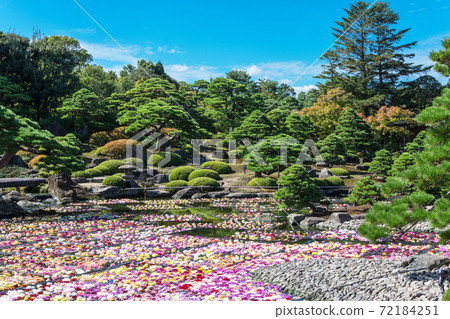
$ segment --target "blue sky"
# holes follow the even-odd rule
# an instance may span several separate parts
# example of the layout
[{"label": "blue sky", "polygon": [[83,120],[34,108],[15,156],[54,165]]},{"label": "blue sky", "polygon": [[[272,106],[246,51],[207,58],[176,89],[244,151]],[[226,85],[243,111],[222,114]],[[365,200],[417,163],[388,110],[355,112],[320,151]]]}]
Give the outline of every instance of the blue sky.
[{"label": "blue sky", "polygon": [[[141,58],[154,61],[162,60],[167,72],[178,80],[190,82],[203,78],[217,77],[234,68],[246,70],[252,75],[253,79],[268,78],[293,85],[297,91],[310,89],[317,81],[312,77],[320,72],[320,61],[311,67],[302,78],[296,81],[307,69],[334,41],[330,28],[344,15],[343,9],[355,1],[337,0],[306,1],[302,0],[280,1],[156,1],[76,0],[130,54],[123,52],[93,20],[72,0],[51,1],[47,0],[1,0],[0,5],[0,30],[13,32],[30,37],[34,26],[39,28],[44,35],[67,35],[76,38],[93,55],[95,63],[118,72],[123,64],[132,63]],[[447,22],[450,15],[450,0],[395,0],[390,2],[392,9],[400,14],[399,28],[411,28],[404,40],[409,41],[418,40],[415,50],[417,63],[430,64],[428,57],[429,51],[440,48],[442,38],[450,35],[450,26]]]}]

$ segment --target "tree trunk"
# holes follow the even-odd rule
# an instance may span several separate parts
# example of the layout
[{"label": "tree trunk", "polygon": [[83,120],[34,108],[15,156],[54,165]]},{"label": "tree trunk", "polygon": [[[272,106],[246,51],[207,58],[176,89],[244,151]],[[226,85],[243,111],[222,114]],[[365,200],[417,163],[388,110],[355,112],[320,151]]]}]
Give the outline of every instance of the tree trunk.
[{"label": "tree trunk", "polygon": [[262,172],[255,172],[254,178],[255,176],[255,178],[258,177],[262,177]]},{"label": "tree trunk", "polygon": [[14,152],[10,152],[6,151],[0,158],[0,169],[6,167],[9,162],[14,155],[15,154]]}]

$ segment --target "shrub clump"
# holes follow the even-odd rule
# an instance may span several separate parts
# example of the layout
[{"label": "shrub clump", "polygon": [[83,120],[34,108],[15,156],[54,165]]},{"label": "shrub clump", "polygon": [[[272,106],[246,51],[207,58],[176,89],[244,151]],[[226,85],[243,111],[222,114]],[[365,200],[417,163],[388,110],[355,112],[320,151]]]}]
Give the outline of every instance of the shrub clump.
[{"label": "shrub clump", "polygon": [[447,289],[443,296],[443,299],[441,300],[446,301],[450,301],[450,289]]},{"label": "shrub clump", "polygon": [[329,186],[345,186],[345,185],[344,181],[340,178],[336,176],[331,176],[324,179],[331,185]]},{"label": "shrub clump", "polygon": [[39,155],[31,159],[28,163],[29,168],[33,169],[36,168],[35,166],[40,163],[43,159],[47,157],[47,155]]},{"label": "shrub clump", "polygon": [[335,175],[340,176],[350,176],[350,172],[348,170],[341,168],[329,168],[328,170]]},{"label": "shrub clump", "polygon": [[220,175],[214,170],[208,169],[198,169],[200,170],[195,170],[190,173],[188,177],[189,182],[190,181],[196,178],[204,177],[208,177],[213,179],[216,180],[220,179]]},{"label": "shrub clump", "polygon": [[330,183],[329,183],[324,179],[313,179],[313,180],[316,185],[317,186],[321,187],[322,186],[331,186]]},{"label": "shrub clump", "polygon": [[113,175],[117,173],[121,173],[121,170],[118,168],[123,165],[124,165],[124,161],[122,160],[110,160],[103,162],[94,168],[102,172],[102,175]]},{"label": "shrub clump", "polygon": [[256,187],[260,187],[260,186],[264,187],[277,186],[277,182],[276,179],[269,177],[259,177],[252,179],[248,184],[248,186]]},{"label": "shrub clump", "polygon": [[169,193],[174,194],[178,191],[181,189],[173,188],[167,188],[170,187],[186,187],[188,186],[188,182],[184,180],[174,180],[172,181],[171,181],[164,186],[168,189],[166,189]]},{"label": "shrub clump", "polygon": [[126,156],[127,145],[128,139],[120,139],[108,143],[103,146],[102,149],[101,153],[106,156],[117,159],[122,158]]},{"label": "shrub clump", "polygon": [[117,176],[108,176],[103,180],[102,185],[109,186],[115,186],[119,187],[124,188],[126,187],[126,183],[121,177]]},{"label": "shrub clump", "polygon": [[111,139],[109,135],[106,131],[101,131],[99,132],[98,132],[91,134],[89,142],[89,144],[99,147],[104,145],[111,141]]},{"label": "shrub clump", "polygon": [[189,180],[188,186],[196,186],[201,187],[209,189],[207,190],[218,189],[220,186],[220,184],[215,180],[211,178],[207,177],[201,177],[199,178],[194,179],[190,181]]},{"label": "shrub clump", "polygon": [[172,170],[169,176],[169,181],[174,181],[181,180],[188,181],[188,178],[193,171],[195,171],[195,168],[190,166],[180,166],[182,167],[178,167]]},{"label": "shrub clump", "polygon": [[[175,153],[169,152],[159,152],[161,153],[156,153],[151,155],[148,159],[148,165],[153,166],[163,167],[174,166],[178,166],[184,164],[184,162],[181,156]],[[162,166],[158,165],[162,160],[166,159],[169,158],[169,161]]]},{"label": "shrub clump", "polygon": [[210,167],[215,171],[220,174],[229,174],[233,172],[233,171],[230,165],[226,163],[218,161],[207,161],[200,166],[203,167]]}]

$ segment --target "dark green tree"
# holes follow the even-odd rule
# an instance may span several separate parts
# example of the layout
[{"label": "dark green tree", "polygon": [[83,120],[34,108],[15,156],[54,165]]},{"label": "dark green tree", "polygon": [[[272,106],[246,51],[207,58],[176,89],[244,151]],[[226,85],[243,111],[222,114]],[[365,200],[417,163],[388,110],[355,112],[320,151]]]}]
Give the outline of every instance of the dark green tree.
[{"label": "dark green tree", "polygon": [[388,174],[393,176],[397,176],[401,174],[407,170],[409,166],[411,166],[415,163],[415,159],[414,156],[407,152],[404,152],[395,160],[392,166],[392,168],[388,173]]},{"label": "dark green tree", "polygon": [[392,156],[387,150],[383,149],[382,149],[378,151],[377,151],[374,158],[372,162],[369,163],[369,167],[370,167],[369,171],[376,174],[376,176],[385,177],[387,177],[388,173],[389,172],[391,168],[393,163]]},{"label": "dark green tree", "polygon": [[322,196],[319,191],[319,189],[310,177],[303,166],[299,165],[292,165],[283,172],[278,180],[278,184],[283,187],[275,192],[274,197],[277,200],[282,200],[283,202],[280,206],[291,208],[297,208],[301,209],[307,207],[309,207],[315,210],[316,203],[318,203],[322,200]]},{"label": "dark green tree", "polygon": [[316,132],[316,126],[312,123],[307,115],[300,116],[297,112],[293,112],[286,119],[284,123],[287,129],[287,134],[297,139],[301,144],[307,139],[314,139],[317,137]]},{"label": "dark green tree", "polygon": [[317,143],[320,150],[320,155],[322,159],[332,167],[335,164],[340,164],[343,162],[343,158],[346,154],[346,148],[343,142],[337,135],[333,133],[329,135],[323,140]]},{"label": "dark green tree", "polygon": [[81,85],[85,88],[91,91],[101,98],[104,99],[110,96],[116,91],[116,83],[118,79],[116,75],[113,71],[105,72],[102,66],[94,65],[87,65],[83,67],[79,76],[80,78]]},{"label": "dark green tree", "polygon": [[436,62],[434,69],[438,72],[445,76],[450,76],[450,37],[446,37],[442,42],[443,49],[439,51],[434,51],[430,53],[430,59]]},{"label": "dark green tree", "polygon": [[361,178],[355,185],[352,191],[348,197],[344,198],[344,202],[347,202],[352,204],[361,205],[369,204],[372,205],[376,201],[382,199],[382,196],[380,186],[373,181],[369,176]]},{"label": "dark green tree", "polygon": [[348,108],[338,120],[338,124],[334,133],[342,140],[346,148],[346,155],[352,157],[359,157],[361,164],[366,159],[370,159],[374,151],[377,147],[369,125],[352,109]]},{"label": "dark green tree", "polygon": [[98,96],[90,90],[83,88],[73,94],[73,96],[64,100],[63,105],[57,109],[63,119],[68,118],[73,120],[80,119],[82,124],[82,135],[87,137],[89,132],[89,123],[95,121],[100,121],[105,119],[105,117],[108,113],[108,109],[100,100]]},{"label": "dark green tree", "polygon": [[247,138],[251,143],[254,143],[265,137],[272,135],[274,131],[274,126],[270,120],[266,117],[262,111],[255,110],[242,122],[240,126],[234,129],[229,135],[229,139],[234,139],[240,142]]}]

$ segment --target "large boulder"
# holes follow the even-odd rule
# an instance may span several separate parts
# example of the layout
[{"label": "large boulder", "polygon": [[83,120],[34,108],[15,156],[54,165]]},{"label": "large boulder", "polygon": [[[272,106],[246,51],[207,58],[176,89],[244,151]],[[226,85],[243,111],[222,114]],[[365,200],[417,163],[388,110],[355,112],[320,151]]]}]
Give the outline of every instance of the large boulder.
[{"label": "large boulder", "polygon": [[192,198],[193,199],[209,198],[211,198],[209,194],[210,193],[197,193],[193,195]]},{"label": "large boulder", "polygon": [[169,181],[169,174],[158,174],[154,176],[153,176],[151,180],[153,183],[158,184],[168,183]]},{"label": "large boulder", "polygon": [[313,226],[320,223],[325,222],[325,220],[324,218],[316,217],[308,217],[301,221],[300,225],[302,226],[306,226],[308,227]]},{"label": "large boulder", "polygon": [[333,173],[326,168],[325,168],[323,169],[322,169],[318,175],[318,178],[323,178],[321,179],[333,176],[336,176]]},{"label": "large boulder", "polygon": [[1,197],[0,198],[0,215],[1,217],[12,216],[18,216],[24,213],[24,210],[16,203],[12,201],[7,200]]},{"label": "large boulder", "polygon": [[28,168],[27,164],[25,163],[21,157],[17,155],[13,155],[8,163],[8,166],[16,166],[26,168]]},{"label": "large boulder", "polygon": [[328,221],[338,225],[344,224],[342,223],[352,220],[352,217],[347,213],[334,213],[332,214],[331,214],[328,220]]},{"label": "large boulder", "polygon": [[369,166],[367,165],[361,164],[359,164],[354,167],[357,170],[367,171],[369,168]]},{"label": "large boulder", "polygon": [[114,186],[100,186],[98,187],[94,187],[92,190],[93,193],[98,196],[105,198],[115,198],[119,197],[121,189],[120,187]]},{"label": "large boulder", "polygon": [[287,217],[288,224],[292,226],[296,226],[300,225],[301,222],[306,218],[307,218],[307,215],[303,214],[298,214],[292,213],[294,214],[289,214]]},{"label": "large boulder", "polygon": [[17,203],[17,202],[27,200],[32,200],[33,197],[32,196],[27,194],[23,194],[17,191],[13,191],[5,195],[3,195],[3,199],[5,199],[5,200]]},{"label": "large boulder", "polygon": [[91,198],[95,196],[95,195],[89,192],[80,186],[71,179],[70,175],[66,174],[60,174],[48,177],[48,192],[53,195],[61,202],[67,202]]},{"label": "large boulder", "polygon": [[366,214],[372,207],[371,205],[362,205],[353,207],[352,206],[348,206],[347,211],[349,214],[354,215]]},{"label": "large boulder", "polygon": [[191,198],[194,194],[203,192],[201,191],[203,190],[199,187],[187,187],[189,188],[185,188],[179,191],[172,196],[172,199],[180,199]]},{"label": "large boulder", "polygon": [[317,163],[316,161],[316,166],[319,167],[327,167],[329,166],[328,163],[327,163],[323,161],[318,161]]},{"label": "large boulder", "polygon": [[402,262],[401,266],[411,269],[422,269],[427,268],[425,269],[431,270],[439,268],[445,265],[450,265],[450,260],[449,258],[437,256],[425,253],[425,254],[416,255],[410,256],[403,262]]},{"label": "large boulder", "polygon": [[229,194],[229,192],[221,191],[217,191],[219,192],[210,192],[206,193],[208,194],[210,198],[221,198]]}]

